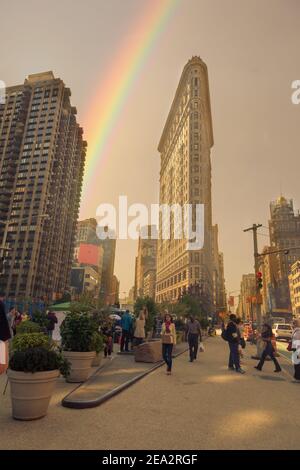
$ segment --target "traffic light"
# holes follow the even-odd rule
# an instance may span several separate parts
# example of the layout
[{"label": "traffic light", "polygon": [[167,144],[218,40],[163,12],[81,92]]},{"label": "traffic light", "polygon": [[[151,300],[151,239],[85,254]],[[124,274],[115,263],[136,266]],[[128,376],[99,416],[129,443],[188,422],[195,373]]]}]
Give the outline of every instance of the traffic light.
[{"label": "traffic light", "polygon": [[263,285],[262,274],[261,272],[257,272],[256,277],[256,281],[257,289],[260,290],[262,289]]}]

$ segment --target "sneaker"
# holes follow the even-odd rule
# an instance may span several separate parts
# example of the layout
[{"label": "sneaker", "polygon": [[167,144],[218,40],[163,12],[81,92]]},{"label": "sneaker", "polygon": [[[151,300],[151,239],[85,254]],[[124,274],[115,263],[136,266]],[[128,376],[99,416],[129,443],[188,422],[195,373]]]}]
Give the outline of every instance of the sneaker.
[{"label": "sneaker", "polygon": [[241,368],[240,368],[235,371],[238,373],[245,374],[245,371]]},{"label": "sneaker", "polygon": [[275,369],[274,372],[276,373],[277,372],[281,372],[282,370],[280,367],[279,369]]},{"label": "sneaker", "polygon": [[228,366],[228,370],[234,371],[235,370],[233,366]]},{"label": "sneaker", "polygon": [[263,371],[262,370],[260,367],[256,366],[253,367],[259,371]]}]

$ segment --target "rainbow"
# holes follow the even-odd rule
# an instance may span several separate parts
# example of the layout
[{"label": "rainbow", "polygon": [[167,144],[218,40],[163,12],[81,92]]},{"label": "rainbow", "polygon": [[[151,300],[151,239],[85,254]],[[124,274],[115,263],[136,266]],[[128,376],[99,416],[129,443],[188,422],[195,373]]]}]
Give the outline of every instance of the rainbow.
[{"label": "rainbow", "polygon": [[158,39],[165,28],[171,16],[175,10],[180,0],[148,0],[147,7],[133,28],[129,38],[115,56],[106,74],[105,78],[101,81],[97,92],[92,95],[91,102],[86,116],[83,121],[88,143],[83,189],[83,204],[86,205],[89,193],[92,189],[93,178],[98,174],[109,154],[109,149],[125,104],[135,83]]}]

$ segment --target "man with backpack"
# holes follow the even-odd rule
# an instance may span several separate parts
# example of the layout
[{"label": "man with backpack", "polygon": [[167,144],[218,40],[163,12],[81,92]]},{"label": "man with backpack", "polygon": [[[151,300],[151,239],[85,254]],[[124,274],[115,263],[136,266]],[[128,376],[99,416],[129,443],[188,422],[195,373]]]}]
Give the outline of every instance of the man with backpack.
[{"label": "man with backpack", "polygon": [[230,370],[234,370],[238,373],[244,374],[245,372],[240,365],[239,347],[240,341],[240,337],[239,330],[237,324],[237,318],[235,314],[231,314],[229,324],[228,322],[227,328],[223,330],[221,335],[224,340],[228,342],[230,352],[229,356],[229,360],[228,369]]}]

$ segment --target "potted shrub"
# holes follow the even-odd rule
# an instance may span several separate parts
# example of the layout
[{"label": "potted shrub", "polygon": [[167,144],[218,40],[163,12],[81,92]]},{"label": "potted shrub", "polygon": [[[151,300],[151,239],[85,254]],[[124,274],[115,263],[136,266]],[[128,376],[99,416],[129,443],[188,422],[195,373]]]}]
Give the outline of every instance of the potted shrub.
[{"label": "potted shrub", "polygon": [[93,335],[93,350],[94,348],[96,354],[92,361],[92,367],[99,367],[101,364],[102,356],[102,352],[104,348],[104,345],[102,336],[99,332],[95,331]]},{"label": "potted shrub", "polygon": [[70,373],[67,378],[67,382],[84,382],[88,378],[91,368],[92,361],[96,355],[95,348],[95,324],[91,316],[84,312],[69,312],[66,316],[60,327],[62,352],[64,357],[70,362],[71,366]]},{"label": "potted shrub", "polygon": [[16,328],[16,331],[17,335],[25,333],[33,333],[42,332],[42,328],[37,323],[33,322],[30,320],[24,320],[26,321],[22,321]]},{"label": "potted shrub", "polygon": [[21,420],[32,420],[40,418],[46,415],[51,397],[55,386],[56,381],[60,374],[67,375],[68,371],[68,365],[59,352],[53,349],[53,344],[45,334],[41,333],[25,333],[16,335],[12,342],[12,355],[9,362],[9,368],[7,372],[10,384],[13,418]]}]

